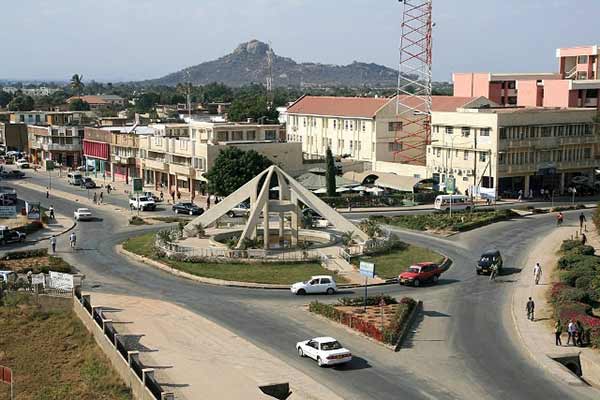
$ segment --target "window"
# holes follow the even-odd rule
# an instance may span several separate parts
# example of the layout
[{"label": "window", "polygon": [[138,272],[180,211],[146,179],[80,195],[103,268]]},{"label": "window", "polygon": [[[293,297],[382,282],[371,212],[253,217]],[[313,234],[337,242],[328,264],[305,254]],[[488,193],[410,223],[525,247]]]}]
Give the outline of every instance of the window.
[{"label": "window", "polygon": [[583,158],[587,160],[587,159],[591,159],[591,148],[584,148],[583,151]]},{"label": "window", "polygon": [[440,158],[441,156],[441,148],[437,148],[436,151],[437,149],[437,157]]},{"label": "window", "polygon": [[468,160],[469,158],[469,151],[465,150],[464,153],[463,158],[464,160]]},{"label": "window", "polygon": [[232,140],[235,141],[239,141],[243,140],[243,131],[232,131]]},{"label": "window", "polygon": [[322,118],[322,124],[324,128],[328,128],[328,119],[324,118]]},{"label": "window", "polygon": [[317,122],[316,118],[313,117],[312,120],[312,126],[315,127],[317,126]]},{"label": "window", "polygon": [[353,130],[353,121],[350,121],[349,124],[349,129],[352,130]]},{"label": "window", "polygon": [[465,137],[469,137],[470,135],[470,128],[468,127],[463,127],[461,130],[461,136]]},{"label": "window", "polygon": [[577,63],[580,64],[587,64],[588,62],[588,57],[587,55],[577,56]]},{"label": "window", "polygon": [[253,129],[252,131],[247,131],[246,134],[246,140],[255,140],[256,138],[256,133]]},{"label": "window", "polygon": [[498,158],[498,163],[501,164],[505,164],[506,160],[505,153],[499,153]]},{"label": "window", "polygon": [[482,162],[487,162],[487,153],[481,152],[479,154],[479,161]]},{"label": "window", "polygon": [[552,135],[552,131],[551,127],[542,127],[541,130],[541,137],[550,137]]},{"label": "window", "polygon": [[434,133],[439,133],[439,126],[437,125],[435,126],[434,127]]},{"label": "window", "polygon": [[481,128],[480,132],[480,136],[485,137],[489,137],[491,129],[489,128]]},{"label": "window", "polygon": [[515,89],[516,87],[516,82],[514,81],[511,81],[507,82],[507,88],[510,89]]},{"label": "window", "polygon": [[401,151],[402,149],[402,143],[393,142],[389,142],[391,143],[388,143],[388,151],[390,152],[394,152]]},{"label": "window", "polygon": [[303,119],[303,127],[306,127],[307,125],[307,119],[305,116]]},{"label": "window", "polygon": [[499,133],[499,138],[502,139],[507,139],[507,133],[506,128],[500,128]]},{"label": "window", "polygon": [[365,132],[366,130],[366,123],[364,122],[362,122],[362,131]]},{"label": "window", "polygon": [[346,119],[344,122],[344,129],[347,130],[348,130],[348,122]]},{"label": "window", "polygon": [[327,142],[328,149],[329,148],[333,147],[332,146],[332,139],[328,139]]},{"label": "window", "polygon": [[353,149],[353,142],[351,139],[349,142],[349,149],[351,153]]},{"label": "window", "polygon": [[276,140],[276,131],[274,130],[265,130],[265,140]]},{"label": "window", "polygon": [[393,132],[401,131],[403,127],[403,123],[402,121],[398,121],[396,122],[389,122],[388,125],[388,131]]},{"label": "window", "polygon": [[453,127],[447,126],[445,129],[446,134],[450,134],[449,135],[453,134]]},{"label": "window", "polygon": [[326,278],[322,278],[321,280],[321,284],[329,284],[331,283],[330,279]]},{"label": "window", "polygon": [[333,122],[333,128],[336,129],[337,127],[337,120],[334,119]]},{"label": "window", "polygon": [[455,158],[458,158],[459,154],[459,150],[457,148],[455,151]]},{"label": "window", "polygon": [[217,132],[217,140],[220,141],[228,141],[228,131],[221,131]]},{"label": "window", "polygon": [[179,140],[179,149],[182,150],[187,150],[187,144],[188,144],[187,140]]}]

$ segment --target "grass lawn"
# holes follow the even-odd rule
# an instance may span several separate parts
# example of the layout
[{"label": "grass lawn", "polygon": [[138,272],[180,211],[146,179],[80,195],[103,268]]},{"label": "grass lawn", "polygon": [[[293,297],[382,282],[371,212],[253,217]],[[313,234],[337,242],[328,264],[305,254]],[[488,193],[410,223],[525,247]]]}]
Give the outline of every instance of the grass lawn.
[{"label": "grass lawn", "polygon": [[360,260],[372,262],[375,264],[376,274],[380,277],[386,279],[395,278],[402,272],[406,271],[410,265],[420,262],[439,262],[443,261],[444,257],[437,253],[426,248],[410,245],[406,245],[406,247],[392,250],[386,253],[353,260],[354,265],[359,265]]},{"label": "grass lawn", "polygon": [[[274,263],[254,264],[219,263],[197,263],[178,261],[156,257],[153,250],[154,233],[150,233],[131,238],[124,242],[123,247],[127,251],[163,262],[173,268],[198,276],[230,281],[249,282],[272,284],[290,284],[301,281],[305,281],[313,275],[333,275],[332,271],[326,269],[317,263],[298,263],[278,264]],[[345,279],[341,277],[335,277],[337,283],[347,283]]]},{"label": "grass lawn", "polygon": [[[34,297],[23,294],[8,294],[5,299],[5,305],[0,307],[0,364],[13,369],[15,380],[15,398],[21,400],[48,400],[71,399],[102,400],[124,400],[132,398],[129,390],[113,370],[110,364],[91,336],[72,310],[71,300],[40,297],[39,304],[34,304]],[[9,386],[2,384],[0,388],[0,399],[9,399]]]}]

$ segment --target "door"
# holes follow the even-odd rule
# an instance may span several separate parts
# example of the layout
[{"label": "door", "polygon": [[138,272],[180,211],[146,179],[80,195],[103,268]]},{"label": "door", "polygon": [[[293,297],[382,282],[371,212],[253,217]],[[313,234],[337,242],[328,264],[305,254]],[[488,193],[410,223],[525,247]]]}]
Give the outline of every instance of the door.
[{"label": "door", "polygon": [[320,291],[324,293],[331,287],[331,280],[328,278],[322,278],[320,282]]},{"label": "door", "polygon": [[320,287],[319,280],[320,279],[312,279],[307,286],[307,293],[316,293],[318,292]]},{"label": "door", "polygon": [[313,341],[309,341],[304,348],[305,352],[306,355],[311,358],[316,359],[317,357],[317,351],[318,345],[317,343]]}]

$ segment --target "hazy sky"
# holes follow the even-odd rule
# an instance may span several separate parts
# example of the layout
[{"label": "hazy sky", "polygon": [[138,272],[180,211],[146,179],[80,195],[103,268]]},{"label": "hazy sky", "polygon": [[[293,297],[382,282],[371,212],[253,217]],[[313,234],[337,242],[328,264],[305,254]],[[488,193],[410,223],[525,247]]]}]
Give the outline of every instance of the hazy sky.
[{"label": "hazy sky", "polygon": [[[401,7],[397,0],[12,0],[0,0],[1,21],[0,79],[67,79],[74,73],[82,73],[85,79],[117,81],[159,77],[187,66],[214,59],[230,52],[240,43],[253,39],[272,42],[275,53],[301,61],[311,61],[332,64],[346,64],[355,60],[382,64],[397,68]],[[450,80],[452,71],[488,71],[503,72],[556,71],[555,48],[588,44],[600,44],[600,30],[596,21],[600,11],[600,0],[434,0],[434,80]]]}]

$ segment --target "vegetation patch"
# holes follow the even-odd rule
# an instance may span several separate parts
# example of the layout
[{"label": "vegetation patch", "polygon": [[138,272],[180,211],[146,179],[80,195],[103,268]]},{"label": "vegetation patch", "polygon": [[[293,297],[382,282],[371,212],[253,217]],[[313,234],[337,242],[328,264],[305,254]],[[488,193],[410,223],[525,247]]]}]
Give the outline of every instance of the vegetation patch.
[{"label": "vegetation patch", "polygon": [[[132,398],[129,390],[113,370],[108,360],[96,345],[94,340],[72,310],[71,300],[40,297],[38,304],[34,302],[35,297],[20,293],[9,293],[4,297],[0,307],[0,364],[13,369],[15,382],[15,398],[21,400],[54,400],[71,399],[102,400],[124,400]],[[9,385],[0,385],[0,399],[9,399]]]},{"label": "vegetation patch", "polygon": [[393,247],[382,252],[365,257],[356,258],[351,261],[354,265],[358,266],[361,260],[374,263],[376,267],[376,273],[380,278],[385,279],[397,278],[399,274],[407,270],[412,265],[422,262],[427,262],[440,263],[444,260],[443,256],[429,249],[400,242],[396,242]]},{"label": "vegetation patch", "polygon": [[33,273],[47,273],[51,270],[57,272],[70,273],[74,273],[73,267],[61,258],[53,256],[48,256],[47,249],[31,249],[33,250],[15,251],[6,253],[4,257],[0,261],[0,270],[10,270],[17,273],[26,273],[31,271]]},{"label": "vegetation patch", "polygon": [[518,216],[518,214],[511,210],[485,210],[481,211],[453,212],[451,217],[449,213],[440,213],[416,215],[401,215],[392,217],[380,216],[370,217],[380,223],[420,231],[435,231],[439,232],[444,231],[460,232],[467,231],[491,224],[497,222],[507,220]]},{"label": "vegetation patch", "polygon": [[[414,299],[407,297],[402,298],[399,302],[388,296],[367,297],[367,304],[365,312],[364,298],[342,299],[336,304],[327,304],[316,301],[310,302],[309,311],[323,316],[336,322],[347,326],[371,338],[389,345],[396,346],[409,322],[410,316],[417,304]],[[380,305],[383,300],[384,306]]]},{"label": "vegetation patch", "polygon": [[559,282],[554,284],[550,293],[550,299],[554,309],[554,317],[561,322],[564,330],[571,319],[582,324],[584,342],[600,349],[600,318],[593,313],[593,309],[597,309],[600,305],[600,257],[596,255],[593,247],[581,244],[578,240],[565,240],[561,246],[561,256],[558,261],[558,272]]},{"label": "vegetation patch", "polygon": [[129,220],[129,224],[132,225],[146,225],[147,223],[144,219],[138,216],[132,216]]},{"label": "vegetation patch", "polygon": [[[128,251],[163,263],[178,270],[202,277],[232,281],[271,284],[290,284],[300,281],[304,281],[314,275],[332,275],[333,272],[322,267],[319,263],[313,262],[281,263],[246,263],[222,262],[199,262],[178,260],[162,256],[155,250],[154,244],[156,233],[150,233],[131,238],[124,242],[123,248]],[[334,278],[338,284],[347,282],[343,277],[339,276]]]}]

